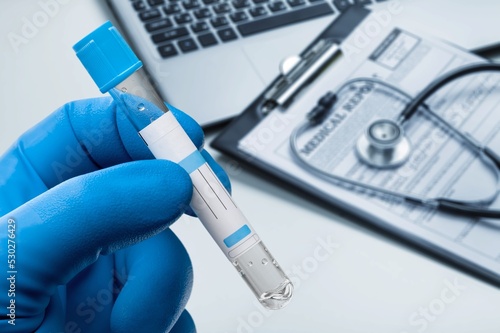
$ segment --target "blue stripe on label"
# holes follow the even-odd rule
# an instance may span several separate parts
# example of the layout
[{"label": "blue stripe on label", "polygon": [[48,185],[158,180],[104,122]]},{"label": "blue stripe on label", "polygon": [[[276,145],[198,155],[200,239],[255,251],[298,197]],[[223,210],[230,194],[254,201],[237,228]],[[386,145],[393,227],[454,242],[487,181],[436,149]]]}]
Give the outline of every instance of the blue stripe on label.
[{"label": "blue stripe on label", "polygon": [[178,164],[189,173],[191,173],[198,169],[200,167],[206,162],[200,152],[196,150],[191,154],[179,162]]},{"label": "blue stripe on label", "polygon": [[226,238],[224,240],[225,245],[229,248],[233,246],[243,239],[244,238],[251,233],[251,229],[246,224],[240,228],[232,234]]}]

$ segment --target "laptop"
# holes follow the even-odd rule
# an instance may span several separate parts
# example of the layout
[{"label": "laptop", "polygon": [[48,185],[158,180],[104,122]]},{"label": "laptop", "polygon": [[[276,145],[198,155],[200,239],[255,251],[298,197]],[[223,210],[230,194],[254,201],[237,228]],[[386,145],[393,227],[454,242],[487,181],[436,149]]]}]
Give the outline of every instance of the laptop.
[{"label": "laptop", "polygon": [[404,20],[410,27],[442,37],[469,50],[485,50],[500,43],[500,2],[495,0],[257,0],[108,0],[122,30],[139,56],[162,97],[169,103],[187,112],[204,127],[220,124],[239,114],[278,75],[280,63],[286,58],[299,53],[329,24],[348,8],[354,5],[367,6],[382,13],[380,24],[386,19]]}]

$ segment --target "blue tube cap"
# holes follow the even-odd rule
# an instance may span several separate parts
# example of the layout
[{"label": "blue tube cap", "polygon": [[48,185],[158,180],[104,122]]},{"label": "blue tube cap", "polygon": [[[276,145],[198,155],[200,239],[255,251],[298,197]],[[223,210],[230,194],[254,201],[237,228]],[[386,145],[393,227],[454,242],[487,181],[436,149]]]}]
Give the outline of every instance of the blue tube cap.
[{"label": "blue tube cap", "polygon": [[102,93],[105,93],[120,83],[137,70],[142,67],[142,63],[135,54],[116,28],[112,24],[109,20],[73,46],[74,51]]}]

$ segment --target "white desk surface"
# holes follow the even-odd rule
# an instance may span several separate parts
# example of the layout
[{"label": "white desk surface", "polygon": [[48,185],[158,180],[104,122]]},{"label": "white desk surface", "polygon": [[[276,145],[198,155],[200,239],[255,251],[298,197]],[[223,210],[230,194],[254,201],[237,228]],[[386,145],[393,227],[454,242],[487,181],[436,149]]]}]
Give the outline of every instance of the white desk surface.
[{"label": "white desk surface", "polygon": [[[266,332],[382,332],[387,333],[440,332],[500,332],[500,289],[470,275],[365,225],[317,205],[308,197],[282,188],[247,171],[231,160],[213,152],[232,178],[234,198],[282,266],[293,273],[298,282],[294,298],[287,308],[271,313],[260,308],[250,291],[198,221],[188,217],[181,218],[173,228],[182,240],[191,256],[194,265],[195,283],[188,309],[194,318],[199,332],[237,332],[241,333]],[[103,1],[95,0],[80,1],[62,0],[57,13],[15,52],[7,37],[11,31],[20,35],[24,17],[29,20],[42,10],[38,0],[11,1],[0,0],[0,151],[4,151],[23,132],[61,105],[70,100],[101,96],[70,48],[78,40],[112,16]],[[318,248],[322,241],[333,241],[330,254]],[[450,288],[449,283],[459,283],[460,289]]]}]

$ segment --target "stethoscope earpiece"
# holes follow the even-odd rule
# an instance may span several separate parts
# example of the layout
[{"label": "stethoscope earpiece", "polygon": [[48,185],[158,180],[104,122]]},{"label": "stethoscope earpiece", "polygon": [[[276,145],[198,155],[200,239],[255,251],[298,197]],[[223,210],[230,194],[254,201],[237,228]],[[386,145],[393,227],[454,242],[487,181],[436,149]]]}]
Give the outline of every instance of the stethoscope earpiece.
[{"label": "stethoscope earpiece", "polygon": [[403,128],[394,121],[386,119],[380,119],[373,122],[367,129],[363,135],[361,135],[356,144],[356,151],[360,159],[365,163],[371,166],[383,169],[388,168],[394,168],[399,166],[406,162],[411,152],[411,146],[409,140],[405,137]]}]

